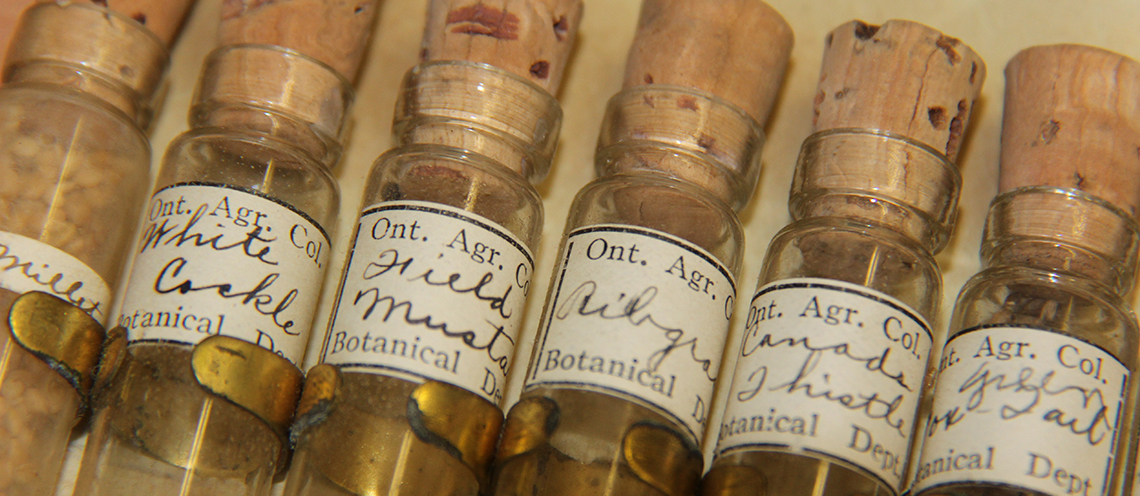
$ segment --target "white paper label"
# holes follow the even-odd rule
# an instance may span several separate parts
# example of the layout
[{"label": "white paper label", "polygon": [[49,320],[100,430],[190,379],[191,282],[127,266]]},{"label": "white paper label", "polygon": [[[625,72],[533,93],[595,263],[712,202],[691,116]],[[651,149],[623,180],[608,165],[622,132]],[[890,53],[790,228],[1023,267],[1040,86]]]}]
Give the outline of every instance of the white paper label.
[{"label": "white paper label", "polygon": [[71,303],[105,325],[108,319],[112,294],[109,287],[95,271],[73,256],[55,247],[34,239],[0,230],[0,287],[20,294],[32,291],[39,291],[51,294]]},{"label": "white paper label", "polygon": [[156,192],[149,204],[138,249],[118,322],[128,329],[130,342],[175,342],[193,345],[215,333],[250,341],[275,352],[297,365],[302,358],[330,252],[327,234],[308,217],[279,202],[255,194],[218,185],[175,185]]},{"label": "white paper label", "polygon": [[740,353],[719,436],[717,456],[758,447],[778,447],[801,451],[823,453],[862,467],[897,492],[902,482],[932,340],[929,326],[921,316],[897,299],[862,286],[826,279],[803,278],[782,280],[760,288],[752,299]]},{"label": "white paper label", "polygon": [[598,390],[636,400],[674,419],[686,429],[694,442],[699,442],[706,423],[735,296],[735,284],[730,272],[706,251],[682,239],[653,230],[623,225],[597,225],[576,230],[567,237],[547,308],[546,320],[527,376],[526,389],[544,387]]},{"label": "white paper label", "polygon": [[984,327],[959,333],[947,343],[940,362],[933,410],[928,424],[922,454],[915,471],[915,491],[954,482],[983,482],[1007,484],[1055,496],[1091,496],[1108,494],[1120,416],[1125,397],[1129,371],[1121,362],[1097,346],[1063,334],[1030,328],[1006,327]]},{"label": "white paper label", "polygon": [[360,370],[410,378],[414,380],[431,379],[461,387],[498,405],[502,400],[505,376],[510,367],[533,272],[533,257],[521,240],[485,218],[455,208],[427,202],[388,202],[366,209],[361,215],[322,353],[322,362],[341,366],[345,370]]}]

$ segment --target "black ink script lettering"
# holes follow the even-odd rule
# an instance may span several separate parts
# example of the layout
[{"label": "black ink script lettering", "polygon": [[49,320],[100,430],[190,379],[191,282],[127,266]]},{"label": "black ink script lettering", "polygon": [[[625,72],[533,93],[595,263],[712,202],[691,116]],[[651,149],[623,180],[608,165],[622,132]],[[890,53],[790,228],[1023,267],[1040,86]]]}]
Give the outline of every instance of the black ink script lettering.
[{"label": "black ink script lettering", "polygon": [[941,425],[944,431],[949,431],[951,427],[962,421],[966,417],[966,413],[961,411],[960,407],[955,406],[946,410],[943,414],[938,414],[932,411],[927,430],[927,436],[931,438]]},{"label": "black ink script lettering", "polygon": [[415,259],[410,257],[401,261],[399,253],[396,249],[389,249],[380,253],[377,257],[377,261],[369,263],[365,268],[363,272],[363,279],[370,280],[384,275],[393,270],[398,270],[397,273],[403,276]]},{"label": "black ink script lettering", "polygon": [[184,225],[181,226],[164,217],[161,223],[151,222],[146,226],[142,235],[142,246],[140,253],[163,246],[181,247],[188,244],[193,248],[207,247],[215,251],[226,251],[240,247],[244,255],[266,264],[276,266],[278,262],[268,259],[271,250],[270,246],[262,246],[256,252],[254,246],[256,242],[272,244],[277,238],[261,238],[263,226],[255,226],[244,234],[244,239],[226,244],[224,233],[208,237],[197,229],[199,223],[206,215],[207,205],[203,204],[198,207]]},{"label": "black ink script lettering", "polygon": [[[500,296],[488,296],[483,294],[484,290],[494,282],[494,275],[490,272],[485,273],[476,284],[463,288],[463,273],[452,273],[442,279],[433,279],[436,270],[428,268],[417,276],[406,279],[410,282],[421,281],[428,286],[437,287],[444,287],[456,294],[469,294],[479,301],[488,303],[490,308],[498,313],[501,318],[509,320],[513,314],[506,304],[513,287],[508,283],[504,293]],[[397,249],[387,249],[379,254],[376,261],[369,263],[365,268],[362,279],[371,280],[398,269],[395,274],[403,275],[411,268],[415,261],[415,257],[408,257],[402,260]]]},{"label": "black ink script lettering", "polygon": [[652,372],[656,372],[664,360],[677,349],[689,348],[689,358],[700,367],[710,381],[715,381],[717,372],[714,366],[714,360],[697,357],[698,337],[688,338],[683,329],[670,327],[659,323],[648,310],[658,292],[657,288],[652,286],[645,289],[626,300],[627,293],[620,293],[614,302],[594,302],[597,290],[597,283],[593,281],[586,281],[567,295],[566,300],[559,304],[553,315],[560,320],[564,320],[573,314],[585,317],[595,317],[608,320],[626,320],[635,326],[649,325],[661,331],[667,343],[665,347],[650,354],[646,362],[646,368]]},{"label": "black ink script lettering", "polygon": [[[1041,410],[1049,409],[1041,416],[1042,420],[1064,428],[1073,434],[1082,437],[1091,446],[1095,446],[1116,431],[1116,415],[1110,416],[1110,408],[1099,388],[1086,388],[1074,385],[1055,386],[1052,382],[1064,379],[1052,370],[1040,374],[1031,367],[1022,367],[1014,376],[990,370],[991,364],[987,359],[958,387],[958,392],[966,395],[965,407],[967,412],[982,414],[992,411],[986,403],[988,394],[1001,404],[999,411],[1001,420],[1011,420]],[[1048,399],[1053,399],[1048,406],[1044,404]]]},{"label": "black ink script lettering", "polygon": [[485,273],[475,285],[467,288],[456,287],[462,277],[461,273],[451,273],[444,281],[430,279],[435,269],[427,269],[424,273],[408,280],[413,281],[420,280],[431,286],[441,286],[446,287],[457,294],[469,293],[477,299],[489,303],[491,309],[496,310],[503,319],[510,319],[512,313],[505,308],[505,303],[511,292],[512,288],[509,284],[502,296],[485,296],[480,292],[495,279],[491,272]]},{"label": "black ink script lettering", "polygon": [[[757,336],[753,334],[746,336],[741,357],[748,357],[763,348],[785,347],[790,348],[801,348],[809,351],[793,377],[786,382],[769,387],[767,391],[800,394],[813,399],[821,398],[838,404],[850,410],[862,412],[869,419],[882,421],[905,438],[910,431],[905,418],[896,418],[907,413],[899,410],[903,407],[904,394],[896,394],[892,400],[878,392],[865,393],[836,391],[830,381],[830,374],[826,372],[813,374],[825,357],[836,356],[861,364],[869,371],[877,373],[891,379],[906,391],[913,391],[906,385],[904,372],[892,373],[882,369],[889,356],[889,348],[882,353],[871,357],[863,357],[852,354],[848,343],[843,343],[814,347],[808,337],[775,339],[771,334],[764,334],[757,343],[747,338]],[[746,388],[736,395],[742,402],[758,395],[765,386],[770,370],[767,366],[761,366],[750,374]]]},{"label": "black ink script lettering", "polygon": [[[511,336],[505,332],[505,328],[488,321],[487,323],[494,331],[490,339],[480,342],[479,333],[474,330],[453,331],[448,322],[439,321],[430,314],[414,316],[414,303],[408,300],[399,301],[391,295],[380,295],[380,288],[370,288],[358,292],[353,302],[354,306],[365,306],[361,318],[365,322],[375,314],[381,316],[381,322],[387,322],[394,316],[398,316],[404,323],[415,326],[422,326],[428,329],[440,331],[444,337],[458,339],[471,349],[477,351],[484,351],[491,360],[497,363],[505,374],[508,367],[509,354],[513,349],[515,343]],[[496,346],[504,339],[507,344],[503,346]],[[378,309],[382,304],[388,307]]]},{"label": "black ink script lettering", "polygon": [[215,291],[217,295],[225,299],[241,298],[241,305],[251,305],[258,313],[272,318],[273,324],[284,333],[295,336],[300,335],[301,331],[291,329],[296,325],[293,320],[284,320],[282,315],[289,308],[299,293],[298,289],[291,289],[278,299],[268,292],[280,275],[276,273],[268,274],[252,288],[246,291],[235,290],[232,283],[220,283],[197,286],[188,276],[179,281],[170,281],[180,277],[184,268],[188,265],[186,259],[179,257],[169,262],[159,273],[154,284],[154,290],[161,295],[176,292],[184,295],[192,292]]},{"label": "black ink script lettering", "polygon": [[[61,298],[74,305],[82,311],[101,321],[103,317],[102,302],[93,301],[81,296],[76,296],[84,287],[83,281],[74,281],[69,284],[65,281],[66,276],[61,272],[50,270],[48,264],[23,259],[17,254],[13,253],[13,249],[6,244],[0,243],[0,273],[19,273],[46,292]],[[37,264],[42,269],[36,269]]]},{"label": "black ink script lettering", "polygon": [[752,339],[759,336],[758,331],[751,331],[745,338],[740,356],[746,357],[750,356],[761,348],[772,348],[783,346],[791,348],[800,347],[810,352],[804,363],[814,360],[818,361],[820,356],[828,353],[860,364],[867,370],[883,376],[891,380],[907,391],[914,391],[912,387],[907,384],[907,378],[904,371],[892,372],[886,369],[892,350],[888,347],[883,348],[883,352],[869,356],[861,356],[854,353],[850,344],[846,342],[817,346],[812,344],[810,337],[789,337],[776,339],[770,334],[763,334],[758,342]]}]

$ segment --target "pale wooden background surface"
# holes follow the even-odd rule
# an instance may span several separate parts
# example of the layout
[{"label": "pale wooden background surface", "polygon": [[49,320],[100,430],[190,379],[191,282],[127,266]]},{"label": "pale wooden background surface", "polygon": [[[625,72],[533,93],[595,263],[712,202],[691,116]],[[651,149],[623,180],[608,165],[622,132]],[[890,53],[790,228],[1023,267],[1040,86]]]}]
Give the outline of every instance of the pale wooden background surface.
[{"label": "pale wooden background surface", "polygon": [[[788,221],[786,202],[797,151],[810,132],[811,103],[815,92],[825,33],[851,18],[877,24],[893,17],[914,20],[933,26],[973,47],[988,64],[989,74],[971,124],[960,164],[964,179],[958,228],[949,246],[937,259],[945,271],[944,315],[949,312],[959,287],[980,268],[977,253],[987,205],[995,193],[1004,65],[1019,49],[1037,44],[1078,43],[1100,46],[1140,59],[1140,1],[1129,0],[769,0],[794,28],[797,42],[781,96],[767,128],[768,140],[760,184],[752,202],[741,214],[746,229],[748,252],[740,277],[739,317],[745,312],[767,243]],[[550,177],[539,187],[545,201],[547,222],[541,247],[537,250],[538,265],[520,351],[527,353],[539,319],[553,261],[569,205],[576,191],[593,177],[593,148],[607,99],[620,89],[626,50],[632,38],[639,7],[638,0],[586,0],[586,13],[560,98],[566,112],[559,149]],[[347,152],[336,172],[342,191],[341,215],[335,232],[333,268],[343,265],[345,243],[355,221],[364,178],[375,158],[390,147],[390,124],[396,92],[403,73],[416,63],[427,0],[386,0],[358,86],[352,132]],[[156,161],[172,138],[187,128],[186,114],[203,58],[212,49],[221,0],[200,0],[174,52],[168,95],[152,135]],[[315,340],[322,338],[337,274],[329,272],[314,329]],[[75,472],[80,439],[73,446],[59,494],[67,495]],[[27,0],[0,0],[0,21]],[[729,357],[734,356],[739,320],[733,324]],[[508,393],[515,399],[520,383],[514,380]],[[944,332],[944,316],[935,327]],[[0,27],[0,43],[8,35]],[[526,364],[525,354],[517,362]]]}]

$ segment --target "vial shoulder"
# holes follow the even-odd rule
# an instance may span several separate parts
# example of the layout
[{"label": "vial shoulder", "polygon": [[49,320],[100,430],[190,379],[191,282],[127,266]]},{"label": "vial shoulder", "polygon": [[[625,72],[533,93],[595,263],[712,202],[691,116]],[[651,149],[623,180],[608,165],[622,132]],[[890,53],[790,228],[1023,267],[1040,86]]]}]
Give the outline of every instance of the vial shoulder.
[{"label": "vial shoulder", "polygon": [[966,330],[987,326],[1029,327],[1068,335],[1093,343],[1111,353],[1130,367],[1134,367],[1140,338],[1136,318],[1129,306],[1119,295],[1104,285],[1092,280],[1029,267],[998,266],[986,269],[969,280],[959,294],[951,321],[951,337]]},{"label": "vial shoulder", "polygon": [[186,132],[176,138],[167,149],[157,175],[155,186],[156,191],[176,184],[197,183],[221,185],[272,199],[301,212],[326,229],[334,225],[339,211],[340,193],[336,179],[325,165],[301,150],[286,143],[259,135],[216,128],[198,128]]},{"label": "vial shoulder", "polygon": [[931,253],[921,245],[892,229],[874,224],[834,217],[806,218],[788,225],[774,237],[768,248],[759,281],[761,285],[788,278],[823,278],[858,284],[894,297],[909,305],[932,322],[941,298],[941,271]]},{"label": "vial shoulder", "polygon": [[542,231],[544,212],[541,198],[534,186],[521,175],[500,163],[482,155],[448,146],[415,144],[402,146],[389,151],[378,158],[367,177],[360,209],[384,202],[399,201],[417,201],[434,203],[466,211],[491,221],[518,237],[532,250],[537,248]]},{"label": "vial shoulder", "polygon": [[683,239],[709,252],[733,272],[738,271],[743,257],[744,237],[742,225],[732,208],[705,190],[690,183],[665,176],[647,173],[622,173],[596,179],[582,188],[574,199],[566,224],[567,232],[583,226],[602,224],[624,224],[655,230]]}]

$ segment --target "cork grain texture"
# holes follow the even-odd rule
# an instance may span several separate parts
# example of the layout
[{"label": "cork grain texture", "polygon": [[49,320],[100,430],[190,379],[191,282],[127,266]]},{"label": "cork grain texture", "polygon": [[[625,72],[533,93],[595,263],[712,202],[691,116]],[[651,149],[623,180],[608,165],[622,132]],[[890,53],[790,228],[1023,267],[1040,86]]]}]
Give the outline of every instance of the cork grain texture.
[{"label": "cork grain texture", "polygon": [[277,45],[292,49],[321,61],[337,70],[341,75],[351,80],[355,78],[369,40],[369,31],[381,0],[223,0],[220,19],[218,45],[249,43]]},{"label": "cork grain texture", "polygon": [[1052,186],[1078,189],[1107,200],[1135,217],[1140,211],[1140,115],[1140,63],[1116,53],[1088,46],[1065,45],[1029,48],[1019,53],[1006,67],[1005,121],[1002,134],[1000,191],[1029,186]]},{"label": "cork grain texture", "polygon": [[652,84],[662,84],[695,88],[717,96],[740,107],[762,125],[769,116],[783,78],[770,76],[784,73],[794,38],[791,28],[780,14],[767,4],[752,0],[736,0],[716,2],[685,0],[648,0],[643,2],[642,13],[628,60],[623,84],[624,88]]},{"label": "cork grain texture", "polygon": [[[146,26],[149,30],[169,45],[178,34],[186,14],[196,0],[85,0],[93,4],[102,6],[131,18]],[[54,1],[56,0],[36,0],[40,2]]]},{"label": "cork grain texture", "polygon": [[[979,269],[978,249],[988,203],[998,189],[1002,103],[1006,85],[1000,71],[1020,50],[1033,45],[1072,43],[1099,46],[1136,59],[1140,57],[1140,11],[1131,0],[1103,0],[1094,4],[1081,0],[1053,0],[1046,4],[1035,0],[920,2],[902,0],[772,0],[768,3],[786,20],[796,38],[784,84],[774,98],[765,127],[768,139],[763,155],[764,169],[752,203],[741,212],[747,241],[728,356],[735,356],[739,332],[768,242],[788,222],[787,203],[794,165],[803,140],[813,132],[814,107],[828,33],[854,20],[878,26],[892,19],[913,20],[969,45],[991,70],[974,104],[957,162],[964,179],[956,233],[938,260],[944,271],[944,314],[949,312],[960,286]],[[623,87],[629,46],[638,28],[640,0],[585,0],[577,38],[568,53],[563,84],[554,90],[566,110],[558,150],[550,176],[538,188],[544,200],[546,222],[518,350],[528,351],[539,321],[566,216],[576,191],[593,179],[593,155],[606,101]],[[330,267],[342,267],[364,187],[363,180],[375,159],[391,146],[390,127],[397,90],[404,72],[421,60],[428,0],[388,0],[376,3],[380,15],[372,39],[367,43],[359,74],[351,130],[344,159],[334,172],[340,184],[343,199],[337,227],[332,230],[334,255]],[[156,162],[171,140],[187,128],[186,114],[204,57],[217,43],[223,0],[199,0],[174,47],[167,95],[151,137]],[[335,269],[328,272],[314,326],[314,343],[323,338],[339,274]],[[58,495],[69,496],[83,440],[81,432],[72,444]],[[537,58],[530,53],[519,61],[513,70],[528,73]],[[521,385],[521,368],[508,389],[508,398],[516,398]],[[499,44],[497,37],[464,35],[473,42]],[[932,323],[941,341],[946,325],[944,318]],[[554,21],[547,10],[542,23],[550,23],[546,36],[553,36]],[[945,102],[947,126],[958,110]],[[474,6],[480,2],[455,0],[455,7]],[[932,127],[928,114],[915,121]],[[553,54],[541,54],[542,60],[552,60]],[[730,370],[735,365],[729,360],[722,365]],[[519,35],[525,30],[520,16]],[[720,411],[713,410],[713,425]]]},{"label": "cork grain texture", "polygon": [[422,61],[449,60],[465,60],[493,65],[529,80],[553,94],[557,93],[583,14],[582,0],[435,0],[430,3],[421,54]]},{"label": "cork grain texture", "polygon": [[839,128],[875,128],[915,139],[945,154],[950,161],[956,160],[970,114],[986,76],[985,63],[970,46],[957,38],[920,23],[900,20],[891,20],[879,25],[856,20],[842,25],[825,36],[825,51],[813,113],[813,128],[818,131]]}]

